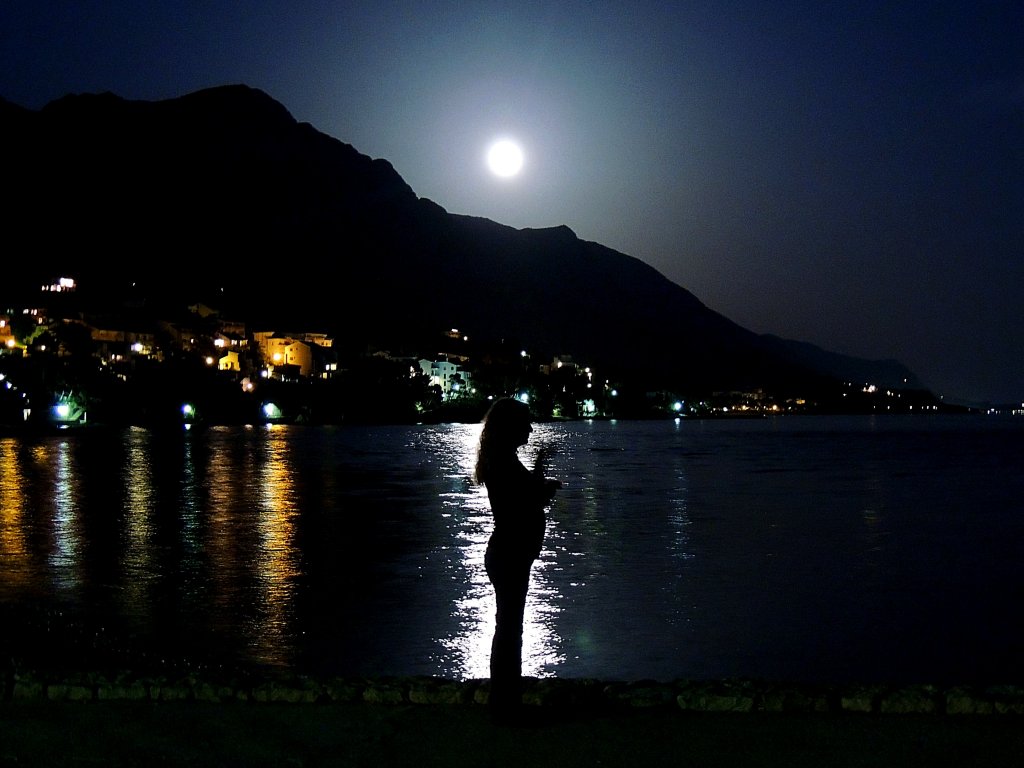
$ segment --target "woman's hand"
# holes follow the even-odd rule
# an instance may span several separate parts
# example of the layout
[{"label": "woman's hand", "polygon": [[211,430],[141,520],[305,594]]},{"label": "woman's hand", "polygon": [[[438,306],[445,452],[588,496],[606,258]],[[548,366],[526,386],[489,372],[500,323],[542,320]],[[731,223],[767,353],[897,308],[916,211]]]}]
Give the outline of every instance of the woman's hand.
[{"label": "woman's hand", "polygon": [[547,501],[550,501],[554,496],[556,492],[562,485],[562,481],[552,478],[544,478],[544,495]]},{"label": "woman's hand", "polygon": [[544,475],[546,471],[546,466],[549,458],[554,454],[554,450],[549,446],[545,445],[540,447],[537,452],[533,472],[539,475]]}]

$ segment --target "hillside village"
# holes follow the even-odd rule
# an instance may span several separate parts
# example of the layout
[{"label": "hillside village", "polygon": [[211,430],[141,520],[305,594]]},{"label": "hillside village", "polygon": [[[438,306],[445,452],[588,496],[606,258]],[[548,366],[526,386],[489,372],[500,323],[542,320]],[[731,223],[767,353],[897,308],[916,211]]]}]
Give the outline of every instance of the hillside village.
[{"label": "hillside village", "polygon": [[791,398],[780,402],[764,391],[703,393],[696,399],[688,392],[645,389],[642,382],[612,381],[568,354],[537,360],[528,347],[504,342],[479,344],[458,329],[440,329],[430,349],[346,349],[333,337],[317,330],[252,327],[200,302],[164,316],[127,305],[116,312],[95,312],[78,306],[75,278],[63,277],[42,288],[36,303],[0,308],[0,424],[69,427],[101,423],[154,425],[183,424],[398,422],[479,420],[494,397],[515,396],[530,403],[538,419],[762,416],[787,413],[940,410],[940,404],[928,392],[881,390],[867,382],[847,383],[831,403]]}]

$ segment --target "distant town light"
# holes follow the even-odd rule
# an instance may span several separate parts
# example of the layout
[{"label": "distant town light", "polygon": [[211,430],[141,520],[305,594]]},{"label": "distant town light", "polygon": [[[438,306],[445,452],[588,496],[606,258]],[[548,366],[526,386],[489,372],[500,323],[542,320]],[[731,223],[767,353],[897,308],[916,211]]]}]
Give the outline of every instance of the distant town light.
[{"label": "distant town light", "polygon": [[41,287],[41,290],[45,292],[54,292],[75,291],[75,281],[71,278],[65,278],[61,277],[58,281],[47,286],[45,285]]}]

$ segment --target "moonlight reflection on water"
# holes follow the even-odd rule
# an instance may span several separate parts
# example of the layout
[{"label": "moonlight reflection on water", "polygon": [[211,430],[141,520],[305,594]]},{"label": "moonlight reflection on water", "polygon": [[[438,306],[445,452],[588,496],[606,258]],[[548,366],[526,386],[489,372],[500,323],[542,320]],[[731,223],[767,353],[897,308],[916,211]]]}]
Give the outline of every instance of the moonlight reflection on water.
[{"label": "moonlight reflection on water", "polygon": [[[463,585],[462,594],[455,597],[452,614],[457,623],[457,632],[441,640],[445,652],[437,660],[439,676],[460,679],[489,678],[490,645],[495,623],[493,592],[486,573],[484,559],[491,528],[491,514],[485,488],[465,480],[472,477],[482,425],[460,425],[441,429],[437,436],[440,447],[438,458],[446,473],[458,490],[442,493],[445,517],[454,543],[448,561],[452,582]],[[560,638],[552,618],[559,612],[558,603],[561,597],[545,576],[550,564],[542,558],[534,564],[524,618],[523,647],[523,674],[537,677],[552,676],[564,658]],[[555,445],[553,430],[538,424],[528,446],[521,453],[529,467],[536,447],[542,444]],[[544,548],[557,546],[557,531],[549,522]]]}]

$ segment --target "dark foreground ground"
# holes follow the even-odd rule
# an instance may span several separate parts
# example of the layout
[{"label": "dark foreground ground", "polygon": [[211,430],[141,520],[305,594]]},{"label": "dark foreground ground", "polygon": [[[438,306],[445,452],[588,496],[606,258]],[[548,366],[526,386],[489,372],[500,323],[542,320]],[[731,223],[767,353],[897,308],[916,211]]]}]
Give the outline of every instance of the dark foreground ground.
[{"label": "dark foreground ground", "polygon": [[472,767],[673,766],[777,766],[781,768],[865,766],[986,766],[1005,768],[1024,766],[1024,724],[1018,716],[724,713],[687,713],[665,708],[579,714],[544,712],[542,720],[525,727],[492,725],[483,706],[402,704],[398,705],[238,703],[10,700],[0,702],[0,766],[417,766]]}]

